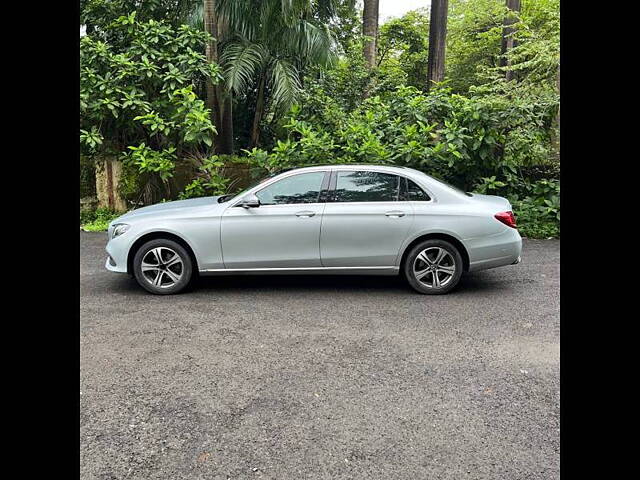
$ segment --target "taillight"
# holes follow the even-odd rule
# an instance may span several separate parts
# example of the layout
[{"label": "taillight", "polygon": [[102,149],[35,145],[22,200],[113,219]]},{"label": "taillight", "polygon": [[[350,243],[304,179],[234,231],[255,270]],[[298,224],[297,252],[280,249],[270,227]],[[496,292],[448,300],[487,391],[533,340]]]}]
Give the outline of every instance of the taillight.
[{"label": "taillight", "polygon": [[504,224],[512,228],[517,228],[516,221],[515,217],[512,211],[507,211],[505,212],[501,212],[494,215],[496,219],[503,223]]}]

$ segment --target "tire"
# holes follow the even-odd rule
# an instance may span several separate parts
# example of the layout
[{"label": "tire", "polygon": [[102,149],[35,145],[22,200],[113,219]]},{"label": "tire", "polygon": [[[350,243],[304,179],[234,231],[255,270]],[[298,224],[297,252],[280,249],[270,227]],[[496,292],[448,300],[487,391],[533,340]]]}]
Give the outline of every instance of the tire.
[{"label": "tire", "polygon": [[[164,239],[154,239],[142,245],[135,254],[133,262],[134,275],[139,285],[152,294],[164,295],[175,294],[182,291],[190,284],[193,274],[193,263],[190,255],[186,249],[175,241]],[[160,261],[157,260],[160,254]]]},{"label": "tire", "polygon": [[[412,248],[408,254],[403,268],[404,274],[410,286],[419,293],[435,295],[449,293],[458,283],[463,271],[463,259],[457,248],[447,241],[436,239],[421,242]],[[425,261],[425,251],[428,262]],[[435,262],[439,259],[439,263]]]}]

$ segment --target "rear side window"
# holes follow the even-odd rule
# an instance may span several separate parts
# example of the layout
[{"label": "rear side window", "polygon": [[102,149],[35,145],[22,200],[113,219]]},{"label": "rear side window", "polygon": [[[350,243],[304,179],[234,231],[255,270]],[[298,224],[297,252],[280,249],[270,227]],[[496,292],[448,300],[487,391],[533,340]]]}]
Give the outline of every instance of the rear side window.
[{"label": "rear side window", "polygon": [[333,197],[333,202],[385,202],[398,201],[400,190],[400,177],[395,175],[378,172],[356,171],[338,171],[335,190]]},{"label": "rear side window", "polygon": [[407,200],[412,201],[429,201],[431,200],[428,194],[420,187],[416,183],[409,179],[405,178],[406,184],[406,196]]}]

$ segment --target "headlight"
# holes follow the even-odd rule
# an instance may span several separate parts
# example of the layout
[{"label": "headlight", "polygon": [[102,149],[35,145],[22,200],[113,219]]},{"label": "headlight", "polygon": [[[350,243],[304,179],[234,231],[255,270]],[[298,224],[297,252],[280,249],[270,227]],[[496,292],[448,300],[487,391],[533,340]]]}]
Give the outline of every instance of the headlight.
[{"label": "headlight", "polygon": [[126,224],[115,224],[113,228],[112,234],[112,238],[115,238],[125,233],[130,227],[130,225]]}]

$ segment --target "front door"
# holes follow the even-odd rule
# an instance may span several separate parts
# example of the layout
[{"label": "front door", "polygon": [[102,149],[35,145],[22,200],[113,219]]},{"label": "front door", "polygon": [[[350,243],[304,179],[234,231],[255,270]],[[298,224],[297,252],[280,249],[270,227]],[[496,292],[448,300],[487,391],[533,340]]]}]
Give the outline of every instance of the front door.
[{"label": "front door", "polygon": [[260,206],[254,208],[230,207],[224,212],[221,222],[221,238],[223,258],[225,267],[231,269],[244,268],[248,269],[261,268],[300,268],[321,266],[319,247],[320,228],[324,206],[320,199],[324,176],[328,172],[317,171],[291,175],[273,183],[254,193],[260,201]]},{"label": "front door", "polygon": [[401,246],[413,221],[413,210],[409,202],[400,196],[401,177],[392,174],[370,171],[346,171],[338,170],[334,172],[335,192],[330,192],[331,202],[327,203],[323,214],[320,243],[322,265],[326,267],[383,267],[394,266]]}]

